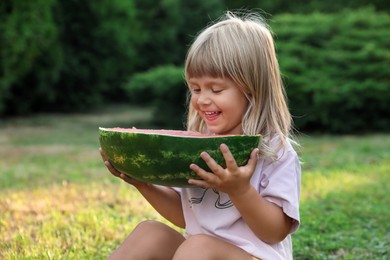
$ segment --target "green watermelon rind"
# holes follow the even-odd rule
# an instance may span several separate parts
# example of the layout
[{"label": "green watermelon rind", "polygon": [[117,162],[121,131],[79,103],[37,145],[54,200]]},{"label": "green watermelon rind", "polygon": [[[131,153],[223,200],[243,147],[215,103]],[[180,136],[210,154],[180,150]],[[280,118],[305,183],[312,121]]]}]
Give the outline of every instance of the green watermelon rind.
[{"label": "green watermelon rind", "polygon": [[207,165],[200,157],[200,153],[204,151],[208,152],[213,159],[223,167],[227,166],[219,149],[220,144],[224,143],[228,146],[236,161],[237,165],[241,166],[246,164],[249,158],[251,151],[258,146],[261,141],[261,135],[247,136],[242,135],[230,136],[201,137],[185,136],[180,136],[164,134],[155,134],[147,133],[118,131],[107,128],[99,128],[99,136],[100,146],[110,162],[116,169],[135,179],[154,184],[166,186],[189,187],[188,178],[199,179],[199,176],[194,173],[188,166],[193,162],[205,170],[210,171]]}]

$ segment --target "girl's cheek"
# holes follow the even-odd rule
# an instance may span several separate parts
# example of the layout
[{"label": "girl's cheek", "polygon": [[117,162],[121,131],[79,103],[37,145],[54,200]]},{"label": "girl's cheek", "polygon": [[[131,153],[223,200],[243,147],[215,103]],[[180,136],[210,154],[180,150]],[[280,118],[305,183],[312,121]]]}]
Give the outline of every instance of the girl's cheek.
[{"label": "girl's cheek", "polygon": [[197,98],[193,97],[192,96],[190,101],[193,107],[197,110],[198,108],[198,104],[197,106],[198,101],[197,103]]}]

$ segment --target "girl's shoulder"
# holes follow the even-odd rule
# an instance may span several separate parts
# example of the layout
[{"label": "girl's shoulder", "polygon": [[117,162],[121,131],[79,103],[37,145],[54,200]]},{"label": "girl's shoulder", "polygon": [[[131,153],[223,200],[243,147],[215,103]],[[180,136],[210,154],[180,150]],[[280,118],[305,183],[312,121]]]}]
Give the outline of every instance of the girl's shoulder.
[{"label": "girl's shoulder", "polygon": [[262,143],[263,141],[263,146],[268,153],[269,157],[274,161],[276,161],[282,158],[282,157],[289,156],[298,157],[295,147],[299,147],[299,144],[293,140],[289,138],[285,137],[281,137],[280,135],[275,135],[271,137],[267,136],[263,138]]}]

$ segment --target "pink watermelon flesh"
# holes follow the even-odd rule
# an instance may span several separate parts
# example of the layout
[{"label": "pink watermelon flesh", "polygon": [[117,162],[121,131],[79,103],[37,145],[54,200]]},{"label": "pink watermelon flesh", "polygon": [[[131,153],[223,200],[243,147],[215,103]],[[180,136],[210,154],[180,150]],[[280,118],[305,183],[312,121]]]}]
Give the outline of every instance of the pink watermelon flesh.
[{"label": "pink watermelon flesh", "polygon": [[232,135],[225,135],[205,134],[193,131],[172,130],[168,130],[146,129],[128,128],[122,128],[116,127],[118,128],[107,128],[105,129],[114,131],[123,132],[141,133],[146,134],[153,134],[164,135],[173,136],[194,137],[203,137],[201,138],[213,137],[211,138],[219,137],[234,136]]}]

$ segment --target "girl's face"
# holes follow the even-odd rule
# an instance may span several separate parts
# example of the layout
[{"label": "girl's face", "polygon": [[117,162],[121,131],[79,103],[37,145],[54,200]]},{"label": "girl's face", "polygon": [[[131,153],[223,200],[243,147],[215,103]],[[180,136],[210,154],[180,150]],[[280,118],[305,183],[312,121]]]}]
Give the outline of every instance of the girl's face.
[{"label": "girl's face", "polygon": [[247,109],[248,101],[245,95],[233,81],[229,79],[215,78],[207,76],[190,78],[188,83],[191,91],[191,99],[190,101],[192,105],[205,122],[209,131],[215,134],[242,134],[242,119]]}]

